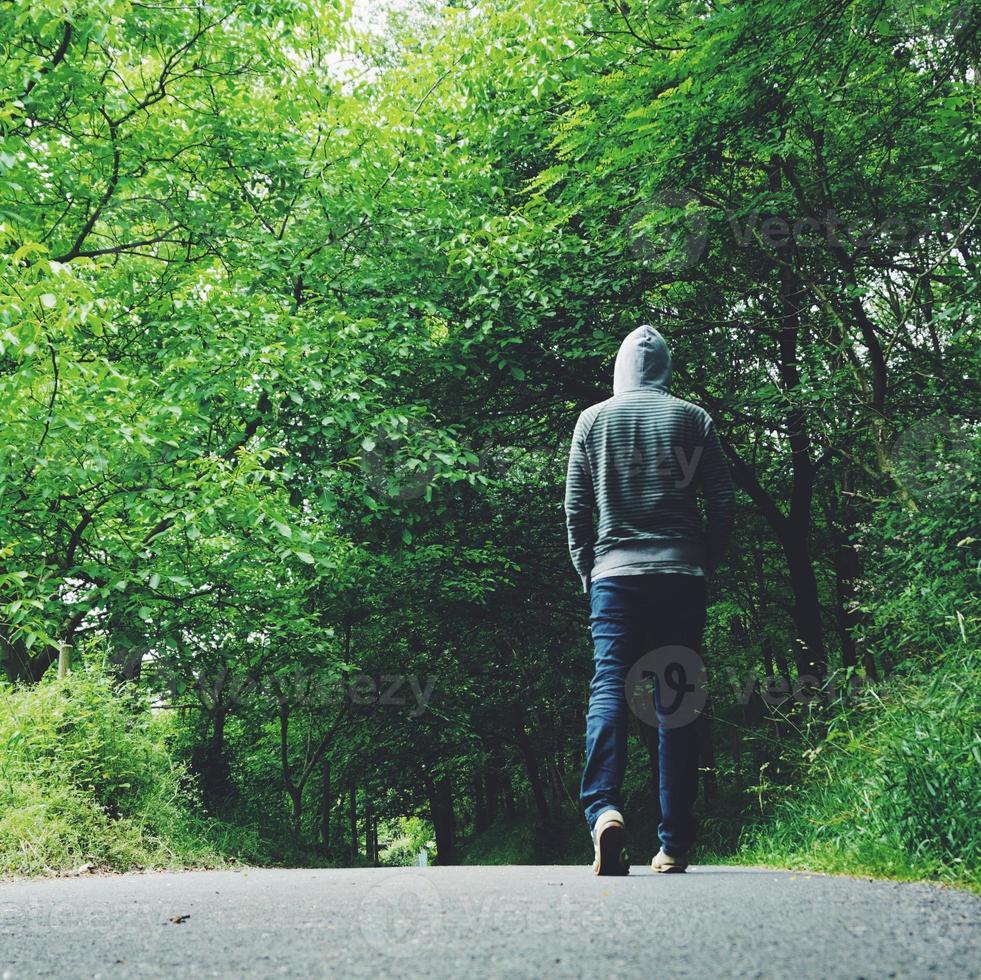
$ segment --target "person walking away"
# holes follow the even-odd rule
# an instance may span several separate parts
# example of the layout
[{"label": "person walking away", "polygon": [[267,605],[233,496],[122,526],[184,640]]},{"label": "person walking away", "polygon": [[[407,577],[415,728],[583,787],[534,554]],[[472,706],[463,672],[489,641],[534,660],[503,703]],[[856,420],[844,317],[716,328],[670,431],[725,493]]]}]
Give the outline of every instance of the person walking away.
[{"label": "person walking away", "polygon": [[[594,872],[599,875],[628,874],[621,789],[627,758],[628,675],[644,655],[667,648],[689,650],[686,662],[699,658],[706,614],[706,579],[721,562],[733,527],[734,494],[728,467],[711,416],[703,409],[670,394],[673,362],[662,335],[650,325],[641,325],[624,338],[614,363],[613,396],[582,411],[575,424],[568,464],[564,505],[570,554],[588,597],[595,662],[586,721],[586,753],[580,797],[594,845]],[[651,861],[658,872],[685,872],[696,833],[693,809],[698,784],[697,709],[671,713],[662,699],[662,670],[655,675],[654,710],[658,727],[659,794],[662,818],[657,829],[661,848]],[[704,500],[704,519],[699,508],[699,496]]]}]

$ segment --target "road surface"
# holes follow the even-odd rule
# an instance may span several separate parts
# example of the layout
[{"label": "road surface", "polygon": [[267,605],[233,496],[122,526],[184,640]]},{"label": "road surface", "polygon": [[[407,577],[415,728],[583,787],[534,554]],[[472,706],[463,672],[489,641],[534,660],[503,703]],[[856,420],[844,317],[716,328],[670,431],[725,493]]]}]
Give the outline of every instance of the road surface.
[{"label": "road surface", "polygon": [[505,867],[333,870],[245,870],[67,878],[0,883],[0,978],[318,977],[531,978],[569,977],[600,978],[848,978],[929,977],[943,980],[981,976],[978,936],[981,897],[953,889],[748,868],[704,866],[671,877],[636,868],[628,878],[598,878],[580,867]]}]

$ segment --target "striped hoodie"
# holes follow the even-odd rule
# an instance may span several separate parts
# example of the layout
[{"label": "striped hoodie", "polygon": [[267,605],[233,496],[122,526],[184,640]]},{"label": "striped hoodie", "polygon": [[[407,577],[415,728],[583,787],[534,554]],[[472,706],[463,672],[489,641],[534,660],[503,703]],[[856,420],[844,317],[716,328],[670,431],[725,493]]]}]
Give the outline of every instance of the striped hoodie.
[{"label": "striped hoodie", "polygon": [[[581,412],[574,429],[566,479],[565,510],[570,554],[587,594],[592,581],[607,576],[667,572],[700,575],[713,571],[722,558],[732,529],[734,498],[729,472],[712,419],[702,408],[669,394],[672,373],[670,353],[659,331],[645,324],[629,334],[620,347],[614,367],[613,396]],[[698,506],[698,496],[704,497],[704,520]]]}]

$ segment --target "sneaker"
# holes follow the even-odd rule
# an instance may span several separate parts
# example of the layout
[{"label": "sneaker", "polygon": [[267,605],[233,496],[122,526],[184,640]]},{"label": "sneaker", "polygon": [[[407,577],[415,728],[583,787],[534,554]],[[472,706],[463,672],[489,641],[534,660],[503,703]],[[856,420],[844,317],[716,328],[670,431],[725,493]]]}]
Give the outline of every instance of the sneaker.
[{"label": "sneaker", "polygon": [[610,809],[600,814],[593,831],[595,855],[593,867],[595,875],[610,876],[621,876],[629,873],[629,862],[625,847],[625,831],[623,818],[619,811]]},{"label": "sneaker", "polygon": [[652,860],[651,865],[652,869],[656,872],[667,873],[684,873],[688,866],[688,854],[687,852],[682,855],[670,855],[666,854],[662,847]]}]

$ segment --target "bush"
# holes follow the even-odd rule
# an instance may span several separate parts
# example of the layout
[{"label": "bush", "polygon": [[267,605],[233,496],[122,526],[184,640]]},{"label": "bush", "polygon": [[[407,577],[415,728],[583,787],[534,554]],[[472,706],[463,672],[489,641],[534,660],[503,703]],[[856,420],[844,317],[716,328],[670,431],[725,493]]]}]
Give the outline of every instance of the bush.
[{"label": "bush", "polygon": [[946,662],[929,673],[898,678],[876,690],[871,688],[840,708],[823,738],[813,742],[805,754],[810,761],[803,786],[776,804],[768,821],[743,835],[743,859],[787,863],[831,871],[866,871],[901,878],[931,878],[981,886],[981,840],[976,831],[976,819],[981,807],[981,675],[977,650],[947,654]]},{"label": "bush", "polygon": [[386,826],[386,843],[379,855],[380,862],[387,866],[413,866],[417,864],[420,848],[426,848],[432,860],[435,854],[432,825],[418,817],[398,818]]},{"label": "bush", "polygon": [[119,687],[97,670],[89,669],[30,688],[0,687],[0,874],[66,873],[88,863],[96,868],[119,870],[211,864],[222,862],[221,851],[214,843],[229,832],[206,819],[185,770],[173,760],[166,742],[170,719],[157,716],[139,694]]}]

